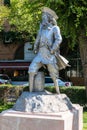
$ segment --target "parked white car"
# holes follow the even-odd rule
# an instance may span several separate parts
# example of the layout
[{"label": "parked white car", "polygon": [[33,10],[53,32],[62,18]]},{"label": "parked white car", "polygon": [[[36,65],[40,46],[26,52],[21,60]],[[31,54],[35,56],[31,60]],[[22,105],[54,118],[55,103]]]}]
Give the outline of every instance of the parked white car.
[{"label": "parked white car", "polygon": [[0,74],[0,84],[7,84],[11,83],[11,80],[7,74]]},{"label": "parked white car", "polygon": [[[58,85],[61,86],[69,87],[72,86],[72,83],[67,81],[63,81],[62,79],[58,78]],[[45,77],[45,86],[54,86],[54,84],[51,78],[52,77]]]}]

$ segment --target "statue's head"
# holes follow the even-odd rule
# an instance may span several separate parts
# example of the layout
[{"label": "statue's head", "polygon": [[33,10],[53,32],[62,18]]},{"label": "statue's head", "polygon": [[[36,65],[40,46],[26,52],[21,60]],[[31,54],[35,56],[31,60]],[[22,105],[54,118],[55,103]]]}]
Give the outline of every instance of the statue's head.
[{"label": "statue's head", "polygon": [[42,13],[46,13],[51,17],[55,18],[56,21],[58,18],[57,14],[51,9],[47,7],[45,7],[42,9]]},{"label": "statue's head", "polygon": [[48,24],[49,23],[50,23],[54,25],[56,24],[56,19],[57,21],[58,17],[54,11],[47,7],[44,7],[42,10],[42,23],[44,26]]}]

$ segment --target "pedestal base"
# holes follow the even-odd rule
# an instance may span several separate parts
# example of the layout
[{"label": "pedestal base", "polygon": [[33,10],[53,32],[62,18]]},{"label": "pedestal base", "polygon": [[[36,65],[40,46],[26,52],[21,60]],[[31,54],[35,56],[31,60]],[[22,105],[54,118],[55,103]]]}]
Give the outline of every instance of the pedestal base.
[{"label": "pedestal base", "polygon": [[34,114],[36,113],[23,112],[15,111],[11,109],[10,110],[4,111],[0,114],[0,130],[82,130],[82,107],[78,106],[80,105],[75,105],[75,109],[74,109],[71,111],[62,112],[56,113],[42,113]]}]

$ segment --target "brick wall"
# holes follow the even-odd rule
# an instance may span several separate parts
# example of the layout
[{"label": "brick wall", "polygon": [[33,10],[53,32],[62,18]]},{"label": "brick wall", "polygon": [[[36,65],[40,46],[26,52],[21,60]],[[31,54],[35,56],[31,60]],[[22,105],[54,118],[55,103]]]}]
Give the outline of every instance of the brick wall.
[{"label": "brick wall", "polygon": [[20,45],[18,44],[13,43],[11,44],[6,44],[8,45],[4,44],[2,43],[4,42],[0,41],[0,60],[13,60],[14,59],[16,50],[18,49]]},{"label": "brick wall", "polygon": [[73,84],[73,85],[78,86],[84,86],[84,78],[80,77],[71,77],[70,80]]}]

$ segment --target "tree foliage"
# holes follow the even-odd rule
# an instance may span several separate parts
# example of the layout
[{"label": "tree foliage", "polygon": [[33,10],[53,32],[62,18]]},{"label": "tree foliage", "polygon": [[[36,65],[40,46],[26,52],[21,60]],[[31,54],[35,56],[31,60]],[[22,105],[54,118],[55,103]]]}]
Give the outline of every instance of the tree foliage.
[{"label": "tree foliage", "polygon": [[35,27],[35,24],[36,26],[39,19],[38,19],[39,17],[39,13],[41,12],[37,11],[38,5],[40,8],[40,4],[36,3],[35,4],[34,6],[33,2],[31,2],[27,0],[12,0],[11,3],[11,10],[9,18],[10,18],[10,23],[16,25],[17,29],[20,31],[26,31],[32,34],[32,32],[35,32],[35,30],[37,27],[37,25],[35,29],[34,25]]},{"label": "tree foliage", "polygon": [[3,27],[3,24],[5,19],[8,18],[9,14],[10,14],[10,10],[6,7],[2,5],[0,5],[0,31]]},{"label": "tree foliage", "polygon": [[0,24],[4,17],[8,17],[10,24],[14,24],[19,32],[26,32],[30,35],[33,36],[37,31],[39,26],[41,13],[41,8],[44,6],[50,7],[52,9],[56,12],[59,17],[58,24],[60,26],[62,34],[68,41],[70,47],[73,47],[78,41],[78,37],[80,33],[83,29],[85,30],[85,34],[87,37],[87,1],[85,0],[67,0],[69,1],[63,0],[41,0],[43,1],[35,0],[10,0],[11,2],[11,6],[9,7],[2,7],[2,11],[0,7]]},{"label": "tree foliage", "polygon": [[62,33],[63,36],[64,34],[64,37],[68,39],[68,42],[71,48],[72,47],[78,42],[78,37],[80,34],[80,30],[81,32],[84,28],[85,34],[86,37],[87,35],[87,1],[85,0],[67,0],[69,1],[63,0],[48,0],[47,5],[51,8],[55,10],[55,11],[59,16],[58,24],[60,25]]},{"label": "tree foliage", "polygon": [[[2,22],[1,27],[3,24],[4,18],[7,18],[9,21],[10,25],[13,25],[11,26],[15,25],[15,31],[17,31],[23,34],[23,37],[27,38],[28,37],[26,36],[31,37],[35,34],[37,29],[39,25],[41,10],[40,9],[42,5],[42,3],[41,3],[36,0],[34,2],[30,0],[10,0],[11,6],[7,7],[9,6],[3,6],[1,7],[4,8],[4,12],[3,10],[2,8],[1,16],[1,20]],[[7,12],[7,15],[4,13],[5,12]],[[7,11],[8,9],[8,13]]]}]

